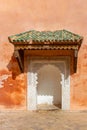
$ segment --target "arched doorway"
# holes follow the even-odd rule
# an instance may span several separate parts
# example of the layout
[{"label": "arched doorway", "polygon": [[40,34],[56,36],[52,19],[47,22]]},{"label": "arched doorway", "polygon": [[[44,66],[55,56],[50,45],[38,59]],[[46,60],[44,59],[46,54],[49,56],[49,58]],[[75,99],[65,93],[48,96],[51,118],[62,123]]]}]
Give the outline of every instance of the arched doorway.
[{"label": "arched doorway", "polygon": [[70,58],[68,57],[45,57],[47,58],[41,57],[29,57],[28,63],[29,65],[27,79],[27,86],[28,84],[27,91],[27,104],[28,110],[37,110],[38,108],[38,104],[49,104],[56,105],[61,104],[61,109],[64,110],[69,110],[70,106],[70,77],[69,79],[70,72],[70,68],[69,64],[70,62]]},{"label": "arched doorway", "polygon": [[61,86],[62,88],[61,82],[62,78],[61,80],[61,73],[59,69],[59,68],[54,65],[48,64],[47,64],[43,66],[37,71],[38,78],[37,91],[37,101],[38,109],[56,109],[61,107],[62,96],[61,95]]},{"label": "arched doorway", "polygon": [[[83,37],[66,30],[62,29],[64,30],[46,31],[42,31],[30,30],[26,32],[15,35],[9,36],[8,38],[10,42],[14,45],[14,55],[16,58],[21,72],[26,72],[27,74],[27,109],[30,110],[37,110],[37,99],[36,101],[37,93],[37,74],[34,70],[39,66],[36,65],[40,65],[46,63],[47,65],[47,61],[43,63],[42,62],[40,59],[42,59],[42,57],[45,57],[46,60],[48,56],[54,64],[56,64],[61,72],[62,82],[62,106],[61,104],[62,110],[69,110],[70,108],[70,72],[71,74],[75,72],[76,72],[77,62],[77,58],[79,49],[83,40]],[[35,57],[34,62],[32,62],[31,57],[31,56]],[[40,62],[36,61],[37,57],[39,57]]]}]

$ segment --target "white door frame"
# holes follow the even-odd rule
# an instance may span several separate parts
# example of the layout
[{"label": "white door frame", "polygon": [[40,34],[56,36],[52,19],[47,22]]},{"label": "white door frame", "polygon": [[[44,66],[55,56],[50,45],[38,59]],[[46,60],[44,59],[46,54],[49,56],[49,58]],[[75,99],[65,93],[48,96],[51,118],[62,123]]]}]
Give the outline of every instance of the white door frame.
[{"label": "white door frame", "polygon": [[53,58],[49,58],[51,59],[44,57],[46,58],[37,57],[39,58],[33,57],[29,57],[27,58],[28,62],[28,66],[27,79],[27,109],[30,110],[37,110],[37,82],[38,76],[36,72],[36,70],[41,68],[41,66],[48,64],[53,64],[57,67],[58,67],[61,73],[61,77],[62,79],[61,84],[62,88],[61,90],[62,92],[61,97],[62,95],[61,109],[64,110],[69,110],[70,108],[70,57],[66,56],[58,57],[60,56]]}]

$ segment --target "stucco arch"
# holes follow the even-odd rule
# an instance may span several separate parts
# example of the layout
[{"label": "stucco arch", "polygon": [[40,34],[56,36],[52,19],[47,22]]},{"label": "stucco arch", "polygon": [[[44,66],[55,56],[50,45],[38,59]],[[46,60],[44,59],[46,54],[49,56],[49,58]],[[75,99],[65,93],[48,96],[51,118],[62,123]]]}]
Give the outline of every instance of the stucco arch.
[{"label": "stucco arch", "polygon": [[[37,97],[38,79],[39,73],[41,69],[42,68],[46,67],[50,65],[51,66],[47,68],[54,70],[55,70],[54,72],[54,74],[56,70],[58,72],[59,80],[60,78],[61,92],[61,97],[62,97],[61,101],[62,99],[61,104],[61,109],[68,110],[70,107],[70,81],[69,76],[70,74],[69,69],[70,71],[69,62],[69,57],[62,57],[42,58],[41,57],[35,58],[37,57],[33,58],[35,57],[31,58],[29,57],[28,61],[29,61],[28,75],[27,79],[28,83],[27,94],[27,99],[28,109],[31,110],[37,110]],[[54,68],[56,69],[51,69]]]}]

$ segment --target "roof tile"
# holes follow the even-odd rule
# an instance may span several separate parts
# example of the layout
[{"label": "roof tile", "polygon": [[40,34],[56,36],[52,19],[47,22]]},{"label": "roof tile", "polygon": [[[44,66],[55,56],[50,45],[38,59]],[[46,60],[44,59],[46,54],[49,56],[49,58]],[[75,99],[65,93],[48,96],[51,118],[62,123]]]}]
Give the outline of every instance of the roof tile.
[{"label": "roof tile", "polygon": [[28,42],[32,40],[33,41],[42,41],[40,42],[49,41],[61,41],[59,42],[66,41],[71,41],[72,39],[73,42],[78,41],[78,42],[83,39],[83,37],[73,33],[66,30],[62,30],[50,31],[45,31],[39,32],[41,31],[30,30],[30,31],[14,35],[8,37],[10,41],[10,42],[14,43],[15,42],[22,42],[20,41],[26,42],[24,41]]}]

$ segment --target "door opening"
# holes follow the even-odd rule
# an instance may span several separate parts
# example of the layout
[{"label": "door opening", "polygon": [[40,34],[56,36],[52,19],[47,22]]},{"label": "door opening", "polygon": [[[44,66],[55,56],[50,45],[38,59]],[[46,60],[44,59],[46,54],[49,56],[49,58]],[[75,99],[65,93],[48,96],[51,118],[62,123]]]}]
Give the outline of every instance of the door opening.
[{"label": "door opening", "polygon": [[38,110],[41,105],[43,109],[45,109],[44,104],[47,105],[46,109],[53,109],[57,108],[57,109],[61,108],[63,110],[69,110],[70,106],[70,77],[69,79],[70,71],[70,66],[69,68],[70,59],[71,58],[67,57],[63,56],[65,57],[54,57],[50,58],[38,57],[29,57],[28,61],[29,65],[27,79],[28,83],[27,92],[27,104],[28,110]]},{"label": "door opening", "polygon": [[61,86],[62,88],[61,82],[62,78],[61,80],[61,73],[58,67],[57,67],[54,65],[49,64],[42,66],[37,72],[38,77],[37,92],[37,108],[40,109],[56,109],[61,108],[61,103],[62,99],[60,98],[62,98],[61,93]]}]

